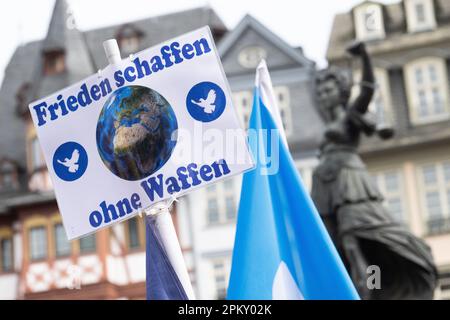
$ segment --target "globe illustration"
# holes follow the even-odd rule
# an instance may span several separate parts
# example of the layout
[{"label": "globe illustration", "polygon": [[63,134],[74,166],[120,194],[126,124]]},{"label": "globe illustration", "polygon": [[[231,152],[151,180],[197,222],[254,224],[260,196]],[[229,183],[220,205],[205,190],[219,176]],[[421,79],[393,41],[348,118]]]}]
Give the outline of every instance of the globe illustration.
[{"label": "globe illustration", "polygon": [[177,136],[176,131],[178,127],[176,117],[170,105],[164,97],[154,90],[141,86],[128,86],[116,90],[105,103],[98,120],[96,132],[97,146],[101,159],[111,172],[123,179],[133,181],[143,179],[160,169],[169,159],[176,144]]}]

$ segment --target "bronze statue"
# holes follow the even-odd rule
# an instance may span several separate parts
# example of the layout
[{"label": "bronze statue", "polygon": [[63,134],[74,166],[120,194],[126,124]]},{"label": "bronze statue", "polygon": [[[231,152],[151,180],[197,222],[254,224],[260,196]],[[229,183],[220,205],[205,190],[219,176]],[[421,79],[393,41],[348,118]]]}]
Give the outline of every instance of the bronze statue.
[{"label": "bronze statue", "polygon": [[[360,95],[353,102],[349,104],[351,85],[340,72],[327,69],[318,74],[316,85],[318,100],[327,125],[320,151],[320,163],[313,175],[312,197],[323,220],[349,272],[362,299],[432,299],[437,279],[437,273],[429,247],[421,240],[413,235],[400,223],[393,218],[382,204],[383,198],[378,189],[374,184],[363,162],[357,152],[362,134],[369,136],[377,133],[383,138],[389,138],[392,134],[391,130],[378,131],[375,122],[368,119],[366,114],[375,90],[375,81],[371,62],[363,43],[356,43],[347,49],[349,53],[361,59],[362,65],[362,78]],[[370,290],[367,285],[367,268],[371,265],[379,266],[381,273],[381,289]]]}]

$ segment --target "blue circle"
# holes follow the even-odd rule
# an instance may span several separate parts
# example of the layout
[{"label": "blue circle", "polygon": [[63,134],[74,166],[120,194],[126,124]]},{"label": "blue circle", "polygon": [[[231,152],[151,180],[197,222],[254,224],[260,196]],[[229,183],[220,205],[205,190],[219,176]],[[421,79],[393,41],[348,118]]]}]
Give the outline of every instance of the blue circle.
[{"label": "blue circle", "polygon": [[83,175],[86,170],[88,163],[88,157],[86,152],[84,148],[79,144],[75,142],[66,142],[57,148],[54,154],[53,159],[53,167],[56,174],[59,178],[65,181],[73,181],[79,179]]},{"label": "blue circle", "polygon": [[97,147],[100,157],[107,168],[119,178],[130,181],[140,180],[154,173],[163,167],[170,158],[176,145],[178,137],[178,124],[176,115],[170,103],[158,92],[150,88],[142,86],[125,86],[114,91],[104,105],[97,121],[96,135]]},{"label": "blue circle", "polygon": [[187,109],[191,116],[195,119],[202,122],[210,122],[215,120],[220,117],[225,109],[226,103],[226,98],[224,92],[217,84],[210,82],[201,82],[191,88],[187,96],[186,101]]}]

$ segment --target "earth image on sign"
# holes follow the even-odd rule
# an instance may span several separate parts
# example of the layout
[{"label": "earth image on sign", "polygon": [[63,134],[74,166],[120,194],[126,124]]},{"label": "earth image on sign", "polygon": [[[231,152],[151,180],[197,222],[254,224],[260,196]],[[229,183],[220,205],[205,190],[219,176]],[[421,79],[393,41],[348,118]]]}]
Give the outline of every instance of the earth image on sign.
[{"label": "earth image on sign", "polygon": [[178,126],[175,114],[171,106],[163,96],[154,90],[141,86],[126,86],[115,91],[106,102],[100,114],[97,125],[96,132],[97,146],[101,159],[111,172],[123,179],[133,181],[143,179],[160,169],[169,159],[177,142],[177,132]]}]

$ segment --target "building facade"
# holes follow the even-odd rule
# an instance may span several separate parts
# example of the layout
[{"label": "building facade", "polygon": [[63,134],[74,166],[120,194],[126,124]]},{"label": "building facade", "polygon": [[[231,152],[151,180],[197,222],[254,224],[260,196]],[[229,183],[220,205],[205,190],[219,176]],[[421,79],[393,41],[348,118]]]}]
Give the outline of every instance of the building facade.
[{"label": "building facade", "polygon": [[[313,87],[315,64],[304,56],[301,49],[291,47],[252,17],[246,15],[234,30],[229,30],[211,8],[203,7],[114,26],[82,32],[75,28],[73,16],[66,0],[56,0],[46,39],[25,44],[18,47],[5,71],[5,76],[0,91],[0,210],[0,299],[145,299],[145,231],[143,220],[137,217],[76,241],[67,242],[52,187],[28,109],[29,103],[78,81],[106,66],[107,62],[102,46],[103,40],[117,38],[123,57],[187,32],[209,25],[219,50],[233,92],[234,104],[245,127],[251,111],[255,69],[260,59],[265,58],[271,71],[277,97],[291,150],[299,165],[315,163],[314,151],[323,126],[320,118],[314,110]],[[191,279],[198,298],[205,299],[224,298],[227,287],[233,244],[241,177],[235,177],[180,198],[172,215]]]},{"label": "building facade", "polygon": [[450,104],[449,96],[450,56],[450,2],[443,0],[404,0],[394,4],[386,5],[373,1],[366,1],[354,7],[351,11],[335,16],[327,53],[328,64],[351,69],[355,94],[361,74],[358,63],[352,62],[352,58],[345,53],[345,49],[353,40],[365,41],[373,61],[378,87],[370,109],[382,126],[392,127],[396,131],[393,139],[383,141],[378,138],[365,139],[361,148],[361,155],[386,198],[386,204],[392,213],[409,227],[413,233],[423,238],[431,247],[440,275],[440,282],[436,298],[450,298]]}]

